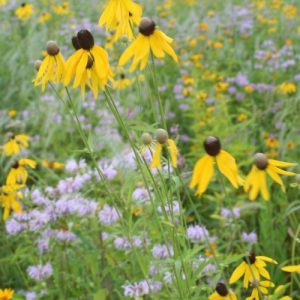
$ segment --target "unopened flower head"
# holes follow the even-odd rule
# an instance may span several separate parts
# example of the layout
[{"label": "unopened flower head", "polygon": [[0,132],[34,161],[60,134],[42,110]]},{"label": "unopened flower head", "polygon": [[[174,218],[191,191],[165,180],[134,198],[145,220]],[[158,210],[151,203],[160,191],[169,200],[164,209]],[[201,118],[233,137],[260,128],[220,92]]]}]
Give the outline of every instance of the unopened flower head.
[{"label": "unopened flower head", "polygon": [[163,146],[167,146],[166,147],[171,159],[171,163],[174,168],[177,168],[178,156],[178,149],[175,143],[172,139],[170,139],[166,130],[160,128],[159,130],[158,128],[155,134],[156,140],[156,145],[154,150],[153,159],[151,164],[151,168],[156,168],[161,169],[161,158],[162,154]]}]

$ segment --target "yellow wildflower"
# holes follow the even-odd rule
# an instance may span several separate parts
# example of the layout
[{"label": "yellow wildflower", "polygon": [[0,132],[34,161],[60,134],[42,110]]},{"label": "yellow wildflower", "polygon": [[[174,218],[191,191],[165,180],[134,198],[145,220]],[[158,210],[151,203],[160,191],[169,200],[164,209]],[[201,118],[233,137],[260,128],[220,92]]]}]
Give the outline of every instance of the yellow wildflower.
[{"label": "yellow wildflower", "polygon": [[62,5],[53,5],[52,8],[55,13],[59,15],[66,15],[70,14],[69,2],[65,1]]},{"label": "yellow wildflower", "polygon": [[107,31],[112,30],[116,30],[116,34],[115,38],[118,39],[124,35],[131,39],[133,38],[132,25],[138,25],[140,22],[142,14],[142,9],[140,5],[136,3],[131,0],[108,0],[104,10],[99,20],[99,26],[105,26]]},{"label": "yellow wildflower", "polygon": [[167,131],[163,129],[158,129],[156,132],[156,140],[157,142],[154,150],[153,159],[151,164],[151,168],[156,168],[160,169],[161,167],[161,158],[163,147],[163,145],[166,145],[171,159],[171,163],[174,168],[177,168],[177,163],[178,151],[177,147],[175,143],[172,139],[169,139]]},{"label": "yellow wildflower", "polygon": [[235,188],[237,188],[242,185],[243,181],[238,174],[238,168],[235,159],[226,151],[222,150],[221,145],[219,138],[213,136],[209,136],[204,142],[204,147],[207,154],[198,160],[194,168],[192,179],[190,184],[190,188],[197,187],[196,195],[201,196],[206,190],[209,183],[213,176],[214,172],[214,164],[216,163],[220,172],[228,179]]},{"label": "yellow wildflower", "polygon": [[42,13],[39,17],[38,21],[40,22],[38,23],[47,23],[52,17],[52,16],[49,12],[46,12]]},{"label": "yellow wildflower", "polygon": [[90,87],[93,92],[95,98],[97,99],[99,87],[104,90],[106,85],[109,80],[112,81],[113,75],[109,64],[108,53],[104,49],[99,46],[95,45],[93,35],[87,30],[82,30],[77,33],[77,36],[73,37],[72,42],[74,47],[77,51],[68,58],[66,65],[66,72],[64,80],[64,85],[66,86],[74,79],[73,88],[81,87],[82,96],[84,97],[86,84]]},{"label": "yellow wildflower", "polygon": [[34,9],[32,4],[30,3],[22,3],[21,6],[16,9],[15,13],[18,18],[23,21],[25,21],[29,19],[32,15],[34,13]]},{"label": "yellow wildflower", "polygon": [[43,61],[38,63],[37,67],[38,71],[36,77],[33,81],[35,86],[40,85],[40,83],[42,87],[42,91],[44,91],[48,82],[58,83],[62,81],[64,77],[65,71],[65,61],[55,41],[48,41],[46,49],[47,53]]},{"label": "yellow wildflower", "polygon": [[6,156],[9,156],[16,155],[21,151],[27,148],[28,148],[29,142],[29,136],[22,134],[18,134],[20,135],[12,135],[6,143],[3,148],[4,148],[4,152]]},{"label": "yellow wildflower", "polygon": [[266,178],[266,173],[277,183],[281,186],[283,191],[285,190],[284,185],[281,178],[280,178],[279,174],[288,176],[292,176],[296,175],[295,173],[286,171],[279,168],[289,167],[295,165],[294,163],[290,163],[278,161],[279,160],[268,159],[265,154],[261,153],[256,153],[254,160],[254,164],[250,172],[245,181],[244,190],[249,193],[249,200],[255,200],[261,191],[264,200],[270,200],[270,195],[267,187]]},{"label": "yellow wildflower", "polygon": [[60,169],[64,168],[64,164],[59,162],[53,161],[42,160],[42,166],[46,168],[55,169]]},{"label": "yellow wildflower", "polygon": [[10,289],[0,289],[0,300],[8,300],[12,299],[14,292],[14,290]]},{"label": "yellow wildflower", "polygon": [[250,281],[250,286],[254,288],[253,289],[250,297],[247,297],[246,300],[260,300],[259,294],[267,295],[269,294],[268,288],[276,286],[273,283],[269,281],[263,281],[255,280],[251,282]]},{"label": "yellow wildflower", "polygon": [[12,167],[9,172],[7,177],[6,184],[10,185],[21,184],[25,184],[27,180],[28,176],[28,173],[25,167],[27,166],[31,168],[35,168],[36,166],[36,162],[30,159],[20,159],[12,165]]},{"label": "yellow wildflower", "polygon": [[166,53],[174,59],[174,61],[178,62],[178,59],[173,49],[170,44],[173,40],[161,31],[157,29],[155,23],[151,19],[147,18],[143,18],[140,23],[139,28],[140,33],[137,37],[135,41],[125,50],[121,57],[119,61],[119,65],[121,66],[125,65],[127,61],[133,57],[133,61],[130,70],[132,72],[140,65],[140,69],[142,70],[146,67],[150,53],[151,52],[155,57],[159,58],[163,58]]},{"label": "yellow wildflower", "polygon": [[22,194],[18,191],[21,186],[17,185],[5,185],[0,188],[0,204],[1,202],[4,209],[3,214],[3,220],[6,220],[9,216],[11,209],[16,213],[20,213],[22,212],[22,208],[20,203],[18,200],[22,198]]},{"label": "yellow wildflower", "polygon": [[274,263],[272,264],[277,264],[277,262],[271,258],[264,256],[256,256],[254,252],[251,252],[249,256],[244,258],[244,260],[234,271],[231,276],[229,280],[229,284],[232,284],[239,280],[243,275],[244,277],[243,286],[244,288],[248,288],[250,282],[257,281],[259,281],[261,276],[269,280],[270,276],[269,272],[265,269],[266,263],[264,262]]}]

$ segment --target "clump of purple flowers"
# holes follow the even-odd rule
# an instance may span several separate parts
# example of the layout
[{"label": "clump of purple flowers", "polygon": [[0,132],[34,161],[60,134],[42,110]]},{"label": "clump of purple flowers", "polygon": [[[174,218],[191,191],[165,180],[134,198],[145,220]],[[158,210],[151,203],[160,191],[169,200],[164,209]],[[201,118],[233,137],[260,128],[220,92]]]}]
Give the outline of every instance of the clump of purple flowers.
[{"label": "clump of purple flowers", "polygon": [[37,281],[41,281],[48,278],[52,275],[53,271],[52,266],[49,262],[44,265],[43,264],[39,264],[35,266],[30,266],[27,268],[27,272],[30,278],[31,278]]}]

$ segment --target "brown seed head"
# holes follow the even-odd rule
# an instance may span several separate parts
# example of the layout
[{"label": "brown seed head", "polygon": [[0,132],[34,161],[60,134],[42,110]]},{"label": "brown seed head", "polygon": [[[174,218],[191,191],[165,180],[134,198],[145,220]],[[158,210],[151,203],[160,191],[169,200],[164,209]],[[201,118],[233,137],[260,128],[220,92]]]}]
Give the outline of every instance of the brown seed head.
[{"label": "brown seed head", "polygon": [[256,260],[256,256],[255,252],[252,251],[248,257],[244,257],[243,260],[247,263],[254,264]]},{"label": "brown seed head", "polygon": [[219,295],[224,297],[228,295],[228,291],[226,285],[224,283],[220,282],[218,284],[217,282],[216,290]]},{"label": "brown seed head", "polygon": [[59,52],[60,51],[58,46],[56,42],[51,40],[47,42],[46,50],[48,54],[48,55],[53,56],[57,55]]},{"label": "brown seed head", "polygon": [[88,50],[92,49],[94,45],[94,38],[90,31],[86,30],[81,30],[77,33],[77,37],[79,44],[83,49]]},{"label": "brown seed head", "polygon": [[154,21],[147,17],[143,17],[141,20],[139,27],[139,32],[145,36],[149,36],[152,35],[155,29],[155,25],[156,26]]},{"label": "brown seed head", "polygon": [[204,147],[206,152],[211,156],[217,156],[219,153],[221,149],[221,144],[219,138],[218,138],[214,136],[208,136],[204,142]]},{"label": "brown seed head", "polygon": [[78,40],[77,36],[73,36],[72,39],[72,44],[75,50],[77,50],[81,49],[81,47]]},{"label": "brown seed head", "polygon": [[267,168],[268,164],[268,159],[265,154],[261,153],[257,153],[254,158],[254,163],[258,169],[263,170],[265,170]]},{"label": "brown seed head", "polygon": [[166,130],[160,128],[156,130],[155,137],[157,141],[161,144],[165,144],[167,142],[168,138],[168,134]]},{"label": "brown seed head", "polygon": [[16,169],[20,166],[19,165],[18,161],[15,161],[12,165],[11,167],[15,169]]}]

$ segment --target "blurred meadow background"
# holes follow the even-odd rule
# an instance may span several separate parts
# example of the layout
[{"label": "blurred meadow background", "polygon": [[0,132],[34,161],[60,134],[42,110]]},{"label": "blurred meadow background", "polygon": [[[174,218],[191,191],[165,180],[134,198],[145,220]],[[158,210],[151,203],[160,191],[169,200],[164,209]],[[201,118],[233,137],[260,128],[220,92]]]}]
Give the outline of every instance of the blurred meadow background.
[{"label": "blurred meadow background", "polygon": [[70,1],[48,0],[0,0],[0,290],[0,300],[19,299],[78,299],[82,300],[127,299],[202,299],[219,300],[300,299],[300,177],[299,173],[300,143],[300,2],[291,0],[146,0],[84,0]]}]

